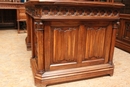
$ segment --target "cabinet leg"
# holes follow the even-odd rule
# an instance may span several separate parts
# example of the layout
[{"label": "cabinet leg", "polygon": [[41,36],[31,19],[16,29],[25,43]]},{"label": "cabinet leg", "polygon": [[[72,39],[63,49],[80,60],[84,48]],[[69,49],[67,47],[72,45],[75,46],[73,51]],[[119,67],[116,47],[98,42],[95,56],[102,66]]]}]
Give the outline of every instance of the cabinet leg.
[{"label": "cabinet leg", "polygon": [[113,76],[113,72],[112,74],[109,75],[112,76]]},{"label": "cabinet leg", "polygon": [[113,72],[108,75],[113,76],[114,70]]},{"label": "cabinet leg", "polygon": [[17,21],[18,33],[20,33],[20,26],[19,21]]}]

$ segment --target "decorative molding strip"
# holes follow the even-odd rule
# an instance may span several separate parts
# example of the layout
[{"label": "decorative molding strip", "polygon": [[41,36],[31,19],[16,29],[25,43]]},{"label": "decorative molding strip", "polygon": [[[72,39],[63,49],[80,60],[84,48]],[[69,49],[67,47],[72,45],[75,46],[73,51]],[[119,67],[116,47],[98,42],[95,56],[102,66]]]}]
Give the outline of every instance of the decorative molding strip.
[{"label": "decorative molding strip", "polygon": [[103,8],[105,9],[101,8],[92,8],[88,7],[90,8],[86,7],[65,7],[51,6],[45,6],[47,7],[42,7],[42,16],[118,16],[119,12],[118,10],[114,9],[109,9]]},{"label": "decorative molding strip", "polygon": [[[61,6],[63,7],[53,6],[44,6],[40,8],[40,9],[35,9],[31,7],[30,9],[29,7],[27,11],[33,15],[33,16],[38,17],[47,17],[45,16],[51,17],[58,16],[58,17],[62,16],[67,17],[74,17],[78,16],[85,17],[118,17],[119,15],[119,11],[117,9],[107,8],[98,8],[82,7],[65,7]],[[42,12],[40,14],[40,11],[39,11],[41,8]]]},{"label": "decorative molding strip", "polygon": [[7,4],[2,4],[1,3],[0,8],[16,8],[17,6],[18,5],[13,5],[9,4],[11,5]]},{"label": "decorative molding strip", "polygon": [[4,8],[12,9],[16,8],[14,9],[18,8],[16,9],[20,8],[24,8],[26,7],[22,4],[2,4],[1,2],[0,7],[1,8],[6,9]]}]

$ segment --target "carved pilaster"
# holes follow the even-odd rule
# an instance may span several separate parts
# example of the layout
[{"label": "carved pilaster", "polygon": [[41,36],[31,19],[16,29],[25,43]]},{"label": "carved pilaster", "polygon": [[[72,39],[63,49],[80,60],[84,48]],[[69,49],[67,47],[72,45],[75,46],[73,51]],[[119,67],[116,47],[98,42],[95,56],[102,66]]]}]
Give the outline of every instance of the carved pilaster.
[{"label": "carved pilaster", "polygon": [[115,21],[117,22],[113,22],[112,37],[111,40],[111,46],[110,51],[111,49],[110,53],[110,57],[109,62],[111,64],[113,64],[113,57],[115,44],[116,38],[116,32],[119,27],[119,22]]},{"label": "carved pilaster", "polygon": [[44,49],[44,46],[43,48],[44,44],[44,27],[43,22],[39,21],[37,22],[35,22],[35,44],[36,48],[35,46],[35,52],[38,58],[37,57],[38,69],[39,73],[41,73],[41,75],[44,71],[44,66],[43,66],[45,61],[44,60],[44,53],[43,55],[44,51],[43,53]]}]

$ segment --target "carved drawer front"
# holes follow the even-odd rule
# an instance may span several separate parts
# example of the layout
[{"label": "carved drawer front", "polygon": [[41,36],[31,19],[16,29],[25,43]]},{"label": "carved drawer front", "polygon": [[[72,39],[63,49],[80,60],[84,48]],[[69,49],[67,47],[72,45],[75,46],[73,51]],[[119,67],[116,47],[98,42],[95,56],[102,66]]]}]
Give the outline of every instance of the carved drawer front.
[{"label": "carved drawer front", "polygon": [[18,12],[17,16],[18,14],[18,20],[26,20],[26,18],[25,9],[19,9]]},{"label": "carved drawer front", "polygon": [[[49,66],[48,64],[46,64],[48,68],[48,69],[53,70],[69,68],[73,68],[75,67],[95,65],[99,64],[108,63],[108,62],[110,47],[112,32],[112,26],[109,25],[109,23],[98,23],[92,22],[94,23],[88,22],[84,22],[83,24],[76,22],[78,23],[70,22],[51,22],[49,26],[50,27],[46,29],[46,27],[45,25],[45,32],[48,31],[49,31],[50,38],[47,39],[50,39],[50,51],[48,51],[50,55],[50,59],[45,57],[45,62],[50,60]],[[47,29],[51,29],[49,30],[47,30]],[[45,36],[46,38],[46,35]],[[46,49],[45,50],[46,52]]]}]

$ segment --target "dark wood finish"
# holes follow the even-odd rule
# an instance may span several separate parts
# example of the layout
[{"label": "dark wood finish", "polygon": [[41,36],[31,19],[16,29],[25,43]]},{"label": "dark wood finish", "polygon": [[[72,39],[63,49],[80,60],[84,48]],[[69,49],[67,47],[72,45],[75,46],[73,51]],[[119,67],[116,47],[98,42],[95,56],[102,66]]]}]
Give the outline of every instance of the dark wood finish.
[{"label": "dark wood finish", "polygon": [[37,87],[46,87],[46,85],[54,84],[58,83],[78,80],[105,75],[113,75],[114,66],[113,61],[113,55],[115,43],[116,33],[117,27],[118,29],[117,22],[119,19],[119,11],[118,11],[120,7],[124,6],[123,4],[115,3],[114,4],[114,0],[108,0],[105,2],[101,2],[94,0],[86,0],[88,1],[80,0],[61,0],[63,1],[55,0],[51,0],[33,1],[29,0],[25,5],[27,9],[26,13],[27,15],[27,24],[29,24],[27,29],[28,31],[27,40],[31,45],[32,53],[31,64],[34,77],[35,83]]},{"label": "dark wood finish", "polygon": [[0,9],[0,28],[7,27],[15,27],[16,25],[16,17],[17,19],[16,15],[17,17],[16,13],[17,14],[15,9]]},{"label": "dark wood finish", "polygon": [[[17,22],[18,33],[20,33],[21,32],[20,27],[20,23],[21,21],[24,22],[22,21],[26,22],[26,18],[25,9],[24,3],[22,3],[18,0],[10,0],[4,1],[6,0],[0,0],[0,12],[1,10],[0,15],[1,19],[0,17],[0,23],[2,23],[2,25],[6,25],[7,26],[12,23],[13,23],[14,27],[15,26]],[[29,42],[28,44],[29,40],[27,40],[31,38],[27,37],[29,38],[26,40],[27,49],[30,50],[31,47],[29,46],[31,46]],[[7,10],[8,12],[6,14],[2,12]],[[8,15],[6,17],[2,16],[4,15]],[[3,22],[5,21],[6,18],[7,20],[7,22]],[[12,20],[9,19],[10,17],[11,19]],[[26,32],[26,30],[23,31]],[[11,14],[12,13],[14,14]],[[13,17],[14,16],[16,17]]]},{"label": "dark wood finish", "polygon": [[128,0],[122,0],[122,3],[126,4],[125,5],[123,9],[122,7],[122,13],[125,14],[130,14],[130,1]]},{"label": "dark wood finish", "polygon": [[114,0],[117,2],[121,2],[125,4],[125,5],[121,10],[120,21],[119,25],[120,25],[118,30],[117,31],[116,47],[117,47],[125,51],[130,52],[130,38],[129,40],[130,36],[130,31],[129,27],[130,23],[130,1],[128,0]]},{"label": "dark wood finish", "polygon": [[[4,26],[6,24],[8,27],[8,23],[13,23],[15,26],[17,20],[18,32],[19,34],[20,32],[20,26],[19,22],[21,21],[25,21],[26,23],[26,19],[25,8],[24,4],[19,2],[19,0],[11,0],[13,1],[9,0],[10,1],[6,0],[8,1],[2,0],[0,0],[0,9],[1,13],[0,11],[1,14],[0,15],[2,15],[3,20],[1,22],[1,18],[0,21]],[[13,11],[13,13],[11,16],[10,14],[11,12],[10,11]],[[9,12],[4,13],[7,9],[8,11]],[[14,10],[16,11],[14,16]],[[5,17],[4,15],[8,15]],[[11,19],[12,20],[9,19],[10,17]],[[12,17],[15,16],[17,17]],[[6,21],[4,20],[7,19]],[[2,14],[3,14],[4,14],[3,16]]]},{"label": "dark wood finish", "polygon": [[130,14],[121,14],[120,17],[120,25],[117,35],[116,43],[116,47],[121,48],[121,49],[126,51],[129,52],[130,52]]}]

